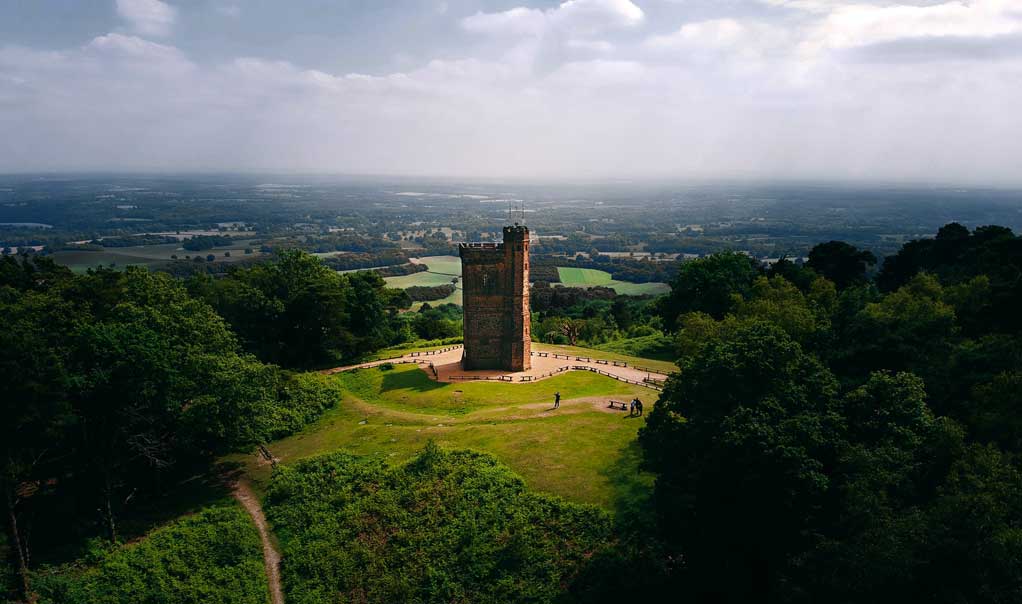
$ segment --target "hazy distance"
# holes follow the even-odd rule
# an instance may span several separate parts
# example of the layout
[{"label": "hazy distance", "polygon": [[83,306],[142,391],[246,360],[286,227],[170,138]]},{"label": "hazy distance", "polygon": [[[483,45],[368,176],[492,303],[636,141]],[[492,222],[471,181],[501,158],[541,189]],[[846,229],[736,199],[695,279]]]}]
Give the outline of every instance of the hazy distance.
[{"label": "hazy distance", "polygon": [[792,178],[1022,184],[1022,4],[1017,0],[730,0],[570,0],[563,2],[448,0],[353,2],[246,0],[41,0],[0,4],[0,171],[254,171],[534,178]]}]

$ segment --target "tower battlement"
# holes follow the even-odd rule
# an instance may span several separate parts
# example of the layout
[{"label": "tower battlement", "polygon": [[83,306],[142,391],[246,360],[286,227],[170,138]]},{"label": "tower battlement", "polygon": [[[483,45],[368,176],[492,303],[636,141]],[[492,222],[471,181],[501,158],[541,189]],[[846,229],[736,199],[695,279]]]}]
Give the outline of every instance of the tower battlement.
[{"label": "tower battlement", "polygon": [[527,226],[516,225],[503,228],[503,242],[465,243],[458,246],[462,264],[462,280],[464,315],[464,351],[463,365],[466,370],[485,369],[500,369],[510,371],[522,371],[531,368],[531,346],[529,296],[529,232]]}]

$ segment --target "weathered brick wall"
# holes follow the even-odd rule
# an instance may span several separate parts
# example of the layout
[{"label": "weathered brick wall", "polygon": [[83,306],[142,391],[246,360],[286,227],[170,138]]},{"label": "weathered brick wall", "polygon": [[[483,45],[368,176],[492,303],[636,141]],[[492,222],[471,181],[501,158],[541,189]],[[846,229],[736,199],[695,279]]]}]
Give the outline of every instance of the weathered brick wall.
[{"label": "weathered brick wall", "polygon": [[463,244],[459,249],[462,262],[462,280],[464,313],[465,369],[500,369],[515,371],[527,370],[531,365],[528,256],[529,234],[527,227],[517,226],[504,228],[504,242],[496,244]]}]

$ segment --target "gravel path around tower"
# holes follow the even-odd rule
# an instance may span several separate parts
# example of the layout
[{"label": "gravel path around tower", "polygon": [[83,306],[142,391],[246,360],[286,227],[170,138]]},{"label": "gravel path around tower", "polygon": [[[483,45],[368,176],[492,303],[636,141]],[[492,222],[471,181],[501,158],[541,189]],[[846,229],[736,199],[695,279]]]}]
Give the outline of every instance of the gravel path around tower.
[{"label": "gravel path around tower", "polygon": [[[667,374],[642,370],[629,366],[616,366],[612,361],[590,357],[582,357],[567,355],[555,355],[551,353],[546,356],[534,353],[532,357],[532,368],[527,371],[510,373],[497,370],[466,371],[461,368],[462,347],[436,354],[410,353],[397,358],[380,360],[354,365],[332,368],[322,372],[332,374],[364,368],[376,367],[387,363],[396,364],[417,364],[439,382],[454,383],[483,378],[496,379],[502,377],[510,383],[525,383],[538,381],[580,367],[586,368],[580,370],[595,370],[610,377],[653,388],[667,378]],[[654,380],[652,384],[646,380]]]}]

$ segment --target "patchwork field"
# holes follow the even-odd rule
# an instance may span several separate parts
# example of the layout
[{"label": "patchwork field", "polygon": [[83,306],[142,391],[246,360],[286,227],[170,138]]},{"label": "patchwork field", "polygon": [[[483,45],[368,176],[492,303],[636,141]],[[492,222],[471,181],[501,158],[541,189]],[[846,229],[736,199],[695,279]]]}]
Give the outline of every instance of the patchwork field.
[{"label": "patchwork field", "polygon": [[620,295],[657,295],[667,293],[671,290],[668,284],[662,283],[633,283],[614,280],[610,273],[601,270],[569,267],[558,267],[558,272],[563,286],[574,287],[587,287],[600,286],[613,288]]},{"label": "patchwork field", "polygon": [[[632,283],[614,280],[608,272],[594,269],[586,269],[566,267],[557,267],[563,286],[574,287],[584,287],[603,286],[612,288],[620,295],[659,295],[670,291],[669,285],[662,283]],[[409,275],[385,278],[389,286],[402,289],[414,286],[434,286],[448,284],[454,277],[462,275],[460,258],[453,256],[435,256],[412,259],[412,262],[424,264],[428,267],[428,271]],[[462,292],[460,288],[446,298],[429,303],[434,306],[445,303],[462,304]],[[411,309],[417,310],[423,303],[415,303]]]},{"label": "patchwork field", "polygon": [[[209,254],[214,254],[218,261],[236,261],[246,258],[251,258],[260,254],[257,249],[253,254],[245,255],[244,250],[252,245],[252,240],[238,240],[230,245],[217,247],[210,250],[194,251],[185,250],[178,244],[173,243],[156,245],[108,248],[100,250],[65,250],[54,252],[51,257],[56,262],[67,266],[76,272],[83,272],[87,269],[113,265],[117,268],[136,265],[151,265],[163,263],[172,260],[171,256],[175,255],[183,259],[186,255],[193,257],[197,256],[204,257]],[[223,255],[228,251],[232,252],[230,258]]]},{"label": "patchwork field", "polygon": [[[412,263],[425,264],[429,271],[407,275],[385,278],[386,283],[391,287],[403,289],[414,286],[435,286],[448,284],[456,277],[461,277],[461,262],[459,257],[453,256],[432,256],[412,259]],[[440,300],[430,302],[431,306],[435,306],[447,303],[452,303],[460,306],[462,302],[462,291],[459,283],[458,288],[449,296]],[[416,310],[423,305],[419,302],[413,305],[412,310]]]},{"label": "patchwork field", "polygon": [[[640,471],[636,434],[644,420],[606,409],[608,399],[629,400],[637,395],[651,408],[657,393],[591,373],[573,372],[532,384],[478,382],[447,384],[433,382],[415,365],[399,365],[391,369],[366,369],[337,375],[346,392],[339,406],[304,432],[269,445],[270,450],[284,463],[339,449],[356,454],[378,454],[395,463],[412,458],[430,439],[447,448],[466,448],[491,453],[523,476],[531,487],[576,501],[596,504],[611,510],[631,504],[649,495],[652,477]],[[270,466],[251,455],[240,457],[257,487],[264,488],[270,475]],[[553,394],[558,391],[563,395],[560,409],[552,410]]]}]

